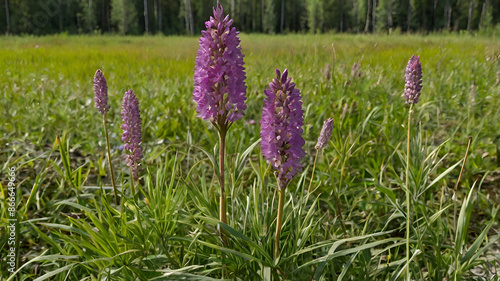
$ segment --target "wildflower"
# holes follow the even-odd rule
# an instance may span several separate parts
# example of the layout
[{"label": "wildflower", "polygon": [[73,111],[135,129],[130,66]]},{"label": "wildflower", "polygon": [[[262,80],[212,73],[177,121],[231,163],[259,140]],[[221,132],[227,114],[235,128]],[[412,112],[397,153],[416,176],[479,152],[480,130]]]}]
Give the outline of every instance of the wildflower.
[{"label": "wildflower", "polygon": [[414,104],[418,103],[421,92],[422,86],[422,68],[421,63],[418,56],[413,55],[410,59],[406,68],[405,75],[405,84],[404,97],[407,104]]},{"label": "wildflower", "polygon": [[327,118],[329,119],[325,120],[317,143],[315,147],[317,150],[322,149],[327,146],[331,136],[333,128],[333,121],[335,121],[331,118]]},{"label": "wildflower", "polygon": [[111,159],[111,151],[109,137],[106,120],[106,114],[110,108],[108,104],[107,87],[107,82],[102,72],[99,68],[95,73],[94,80],[94,91],[95,95],[94,97],[95,105],[99,112],[102,116],[106,139],[108,160],[112,184],[115,197],[115,204],[118,204],[118,198],[116,185],[114,177],[113,167]]},{"label": "wildflower", "polygon": [[237,30],[232,26],[233,20],[224,15],[222,6],[218,3],[217,8],[213,8],[214,15],[205,24],[207,30],[202,31],[202,36],[199,40],[199,49],[197,54],[194,78],[194,85],[193,98],[197,103],[198,116],[205,120],[210,120],[218,130],[219,138],[220,203],[219,214],[221,222],[227,223],[225,196],[224,164],[225,150],[225,141],[228,129],[233,122],[241,118],[246,108],[246,91],[243,55],[241,51],[240,41]]},{"label": "wildflower", "polygon": [[121,116],[124,123],[120,126],[123,130],[122,140],[124,143],[124,149],[130,153],[127,157],[126,162],[132,171],[134,180],[138,180],[138,175],[140,163],[143,156],[141,144],[142,144],[141,120],[138,100],[132,90],[130,90],[124,94]]},{"label": "wildflower", "polygon": [[197,103],[198,117],[215,122],[226,123],[235,121],[241,118],[246,107],[245,103],[246,99],[246,91],[243,55],[241,51],[240,40],[238,36],[239,32],[232,26],[233,20],[226,16],[224,17],[222,5],[218,4],[213,10],[215,16],[205,23],[207,30],[202,31],[202,36],[199,40],[199,49],[197,54],[194,78],[194,99]]},{"label": "wildflower", "polygon": [[276,70],[277,77],[269,84],[270,89],[265,91],[266,98],[264,104],[261,121],[261,144],[262,152],[267,160],[270,162],[277,171],[277,176],[281,184],[280,188],[285,189],[290,180],[303,168],[300,162],[305,153],[302,147],[305,143],[302,137],[303,116],[304,112],[302,108],[301,95],[299,90],[295,88],[295,83],[291,82],[291,78],[287,78],[288,70],[285,69],[282,76],[277,68]]},{"label": "wildflower", "polygon": [[354,63],[351,69],[351,76],[354,77],[361,77],[361,75],[360,64],[358,63]]},{"label": "wildflower", "polygon": [[105,78],[101,70],[99,69],[98,69],[95,74],[94,79],[94,89],[95,95],[94,99],[96,108],[98,109],[99,113],[103,115],[107,113],[108,112],[110,108],[108,104],[107,85],[106,79]]},{"label": "wildflower", "polygon": [[329,81],[331,76],[330,69],[330,65],[331,64],[327,63],[326,64],[323,71],[323,75],[325,79],[325,80]]}]

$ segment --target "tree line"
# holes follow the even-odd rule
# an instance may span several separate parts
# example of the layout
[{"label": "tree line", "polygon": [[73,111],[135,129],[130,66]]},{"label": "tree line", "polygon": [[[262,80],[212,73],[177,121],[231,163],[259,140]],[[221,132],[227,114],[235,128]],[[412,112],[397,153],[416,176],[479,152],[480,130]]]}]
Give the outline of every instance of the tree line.
[{"label": "tree line", "polygon": [[[465,31],[469,32],[478,31],[488,32],[500,28],[500,0],[313,0],[219,0],[225,10],[234,20],[236,28],[244,32],[281,33],[292,32],[347,32],[351,33],[394,32],[416,32]],[[217,4],[215,0],[27,0],[4,0],[0,13],[0,34],[31,34],[40,35],[58,33],[81,34],[108,33],[137,35],[146,34],[197,34],[204,27],[204,23],[212,13],[212,7]]]}]

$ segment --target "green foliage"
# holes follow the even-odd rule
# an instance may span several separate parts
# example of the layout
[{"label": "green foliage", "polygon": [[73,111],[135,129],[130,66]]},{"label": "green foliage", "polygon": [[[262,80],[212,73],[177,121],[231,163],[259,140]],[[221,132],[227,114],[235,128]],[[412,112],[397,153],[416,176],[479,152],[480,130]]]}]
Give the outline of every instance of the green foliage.
[{"label": "green foliage", "polygon": [[312,33],[320,32],[322,29],[323,21],[322,23],[323,19],[322,13],[323,13],[322,1],[316,0],[308,0],[307,3],[308,20],[307,25],[309,27],[309,31]]},{"label": "green foliage", "polygon": [[[385,36],[299,35],[275,36],[242,34],[242,44],[247,70],[248,108],[243,119],[233,124],[227,137],[226,166],[228,225],[218,222],[217,133],[210,123],[197,119],[192,96],[192,76],[197,45],[196,38],[172,37],[13,37],[0,39],[0,84],[2,88],[0,141],[5,153],[0,154],[3,166],[16,168],[21,263],[17,275],[22,280],[170,280],[402,280],[407,266],[416,280],[466,280],[491,278],[500,265],[498,253],[498,216],[497,139],[500,116],[497,103],[500,44],[487,38],[464,36]],[[303,95],[305,114],[305,170],[287,187],[279,259],[272,258],[277,208],[276,180],[259,150],[259,122],[264,89],[274,74],[273,68],[287,68]],[[136,198],[130,196],[129,176],[120,151],[120,106],[124,91],[132,88],[140,100],[145,154]],[[110,110],[108,117],[113,163],[122,203],[114,205],[101,118],[93,104],[92,75],[100,67],[108,79]],[[410,162],[406,161],[406,126],[408,110],[402,100],[404,67],[412,54],[420,54],[424,73],[423,94],[412,115]],[[320,153],[312,183],[312,194],[308,191],[317,138],[325,118],[336,119],[330,144]],[[5,226],[8,221],[4,181],[0,194],[0,245],[6,245]],[[457,194],[453,195],[469,136],[474,139]],[[404,171],[409,167],[412,213],[406,214]],[[411,263],[406,263],[405,232],[407,215],[412,218],[410,239]],[[457,205],[457,228],[453,225],[455,201]],[[328,62],[330,77],[323,72]],[[356,71],[351,71],[354,63],[360,64]],[[9,277],[1,272],[0,281]],[[345,232],[340,217],[345,220]]]},{"label": "green foliage", "polygon": [[[198,30],[204,28],[204,23],[212,13],[212,7],[216,5],[217,0],[148,0],[148,18],[145,20],[144,1],[117,0],[7,0],[0,5],[0,34],[7,33],[7,6],[10,20],[10,34],[33,34],[37,35],[61,33],[80,34],[111,33],[138,35],[145,34],[145,22],[148,22],[149,34],[198,34]],[[406,31],[410,15],[410,32],[445,32],[477,31],[481,34],[492,35],[495,26],[500,23],[500,0],[471,0],[467,1],[451,0],[442,1],[432,0],[414,0],[408,1],[378,0],[285,0],[284,31],[301,33],[334,31],[356,33],[367,31],[375,33],[400,30]],[[230,15],[239,31],[250,32],[274,33],[280,30],[282,0],[220,0],[226,12]],[[410,2],[412,10],[408,16],[408,6]],[[472,3],[472,10],[469,17],[469,4]]]}]

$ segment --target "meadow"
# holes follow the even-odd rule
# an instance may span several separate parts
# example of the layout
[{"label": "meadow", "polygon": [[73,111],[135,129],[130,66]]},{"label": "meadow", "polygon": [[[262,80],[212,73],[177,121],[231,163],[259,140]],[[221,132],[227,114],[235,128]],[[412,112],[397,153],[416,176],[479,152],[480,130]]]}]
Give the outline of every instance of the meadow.
[{"label": "meadow", "polygon": [[[219,223],[217,165],[218,134],[211,123],[198,118],[192,95],[198,37],[147,37],[89,36],[0,37],[0,115],[1,174],[0,209],[0,280],[403,280],[408,266],[413,280],[500,280],[500,256],[498,207],[500,203],[500,40],[466,35],[393,36],[383,35],[290,35],[282,36],[241,34],[241,45],[245,58],[247,98],[245,115],[230,128],[226,141],[227,224]],[[302,94],[304,113],[304,170],[287,186],[279,257],[272,257],[277,209],[276,178],[260,151],[260,123],[265,89],[275,76],[275,68],[287,70]],[[140,103],[144,155],[136,196],[131,196],[129,170],[125,164],[121,138],[121,102],[125,91],[133,89]],[[107,115],[114,168],[121,199],[118,205],[114,203],[108,166],[102,118],[94,106],[93,76],[101,68],[108,82],[110,111]],[[413,107],[409,162],[406,156],[408,109],[403,98],[405,66],[412,55],[420,55],[423,72],[423,88],[419,103]],[[18,266],[15,276],[7,272],[8,232],[8,168],[15,168]],[[315,145],[325,119],[334,118],[334,130],[329,144],[320,152],[313,172]],[[411,262],[406,262],[406,216],[411,217]],[[411,214],[406,212],[405,169],[410,171]]]}]

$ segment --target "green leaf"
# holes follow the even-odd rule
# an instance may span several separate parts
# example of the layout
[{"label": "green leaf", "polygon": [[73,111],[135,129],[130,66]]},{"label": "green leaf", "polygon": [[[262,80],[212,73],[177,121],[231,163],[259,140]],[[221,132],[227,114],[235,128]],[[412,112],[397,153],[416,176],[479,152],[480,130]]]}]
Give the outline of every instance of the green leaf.
[{"label": "green leaf", "polygon": [[232,235],[244,241],[252,247],[252,248],[261,253],[266,260],[267,263],[264,263],[269,266],[272,264],[273,260],[269,254],[261,247],[255,242],[251,240],[251,239],[223,222],[219,222],[222,228],[223,228],[227,231]]},{"label": "green leaf", "polygon": [[91,236],[87,233],[78,228],[72,227],[66,225],[51,223],[38,223],[45,226],[51,228],[61,229],[70,232],[74,232],[80,234],[84,236],[90,237]]}]

